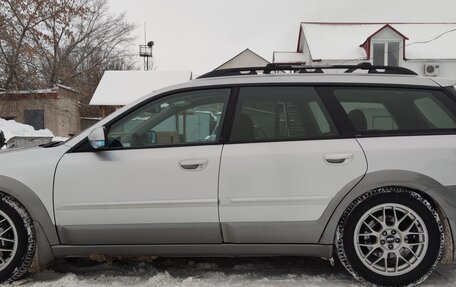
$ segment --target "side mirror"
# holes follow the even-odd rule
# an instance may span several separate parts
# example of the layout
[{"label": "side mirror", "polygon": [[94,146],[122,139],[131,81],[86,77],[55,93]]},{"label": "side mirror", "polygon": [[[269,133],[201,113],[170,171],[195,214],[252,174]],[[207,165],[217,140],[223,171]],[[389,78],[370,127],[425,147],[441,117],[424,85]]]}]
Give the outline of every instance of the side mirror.
[{"label": "side mirror", "polygon": [[101,149],[106,147],[107,142],[106,131],[105,127],[98,127],[91,131],[89,135],[88,136],[88,140],[93,148],[96,149]]}]

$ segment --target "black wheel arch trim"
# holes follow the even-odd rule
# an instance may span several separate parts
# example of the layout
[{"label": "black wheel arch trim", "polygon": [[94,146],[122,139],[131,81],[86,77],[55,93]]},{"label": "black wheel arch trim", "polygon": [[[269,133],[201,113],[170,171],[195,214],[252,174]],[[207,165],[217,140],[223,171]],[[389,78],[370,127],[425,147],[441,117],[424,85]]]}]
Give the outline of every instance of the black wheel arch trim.
[{"label": "black wheel arch trim", "polygon": [[16,200],[22,204],[32,217],[33,221],[38,222],[42,229],[50,245],[55,245],[60,244],[55,224],[52,221],[51,217],[43,203],[37,195],[28,187],[24,184],[15,179],[8,177],[0,175],[0,191],[15,198]]},{"label": "black wheel arch trim", "polygon": [[[401,187],[393,187],[389,186],[372,190],[363,194],[352,202],[349,207],[345,210],[343,215],[339,222],[337,229],[335,248],[340,261],[347,271],[360,282],[368,286],[413,286],[418,285],[428,278],[435,269],[443,253],[444,239],[443,227],[438,213],[429,201],[416,192],[407,188]],[[382,278],[378,278],[385,275],[376,274],[365,267],[363,263],[355,263],[360,259],[358,255],[354,255],[352,251],[354,247],[351,243],[353,239],[348,233],[348,241],[345,235],[345,229],[353,227],[349,219],[350,215],[354,212],[356,213],[356,209],[366,201],[369,201],[372,197],[385,196],[390,196],[394,193],[400,194],[408,196],[407,203],[410,199],[420,203],[424,210],[428,211],[431,219],[436,225],[432,227],[441,234],[431,233],[434,237],[433,248],[435,253],[428,253],[424,256],[434,260],[419,263],[416,267],[405,274],[396,275],[392,282],[392,277]],[[429,267],[419,269],[423,265]],[[404,202],[404,196],[401,201]],[[354,232],[352,229],[349,233]],[[378,205],[374,202],[374,206]],[[409,274],[413,274],[411,278]],[[347,247],[344,246],[348,243]]]},{"label": "black wheel arch trim", "polygon": [[[329,219],[324,229],[319,241],[320,244],[334,244],[335,237],[339,221],[346,209],[353,201],[366,192],[383,187],[394,186],[407,188],[427,197],[438,205],[444,213],[446,219],[452,221],[456,220],[456,186],[445,186],[430,177],[420,173],[403,170],[383,170],[369,173],[363,176],[361,180],[357,179],[350,183],[336,195],[326,209],[325,213],[330,213]],[[451,231],[453,241],[456,237],[456,230]]]}]

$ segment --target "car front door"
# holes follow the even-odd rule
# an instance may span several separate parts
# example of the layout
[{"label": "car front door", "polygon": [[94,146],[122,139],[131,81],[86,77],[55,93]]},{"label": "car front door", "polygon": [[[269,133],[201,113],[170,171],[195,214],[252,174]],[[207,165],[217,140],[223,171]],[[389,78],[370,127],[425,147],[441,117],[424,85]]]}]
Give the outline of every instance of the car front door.
[{"label": "car front door", "polygon": [[285,86],[283,87],[246,87],[240,89],[229,142],[224,146],[221,165],[219,193],[220,197],[220,219],[225,242],[238,243],[317,243],[326,222],[319,221],[328,206],[338,192],[351,182],[356,182],[365,174],[367,167],[366,159],[360,146],[354,138],[342,138],[314,87]]},{"label": "car front door", "polygon": [[222,241],[219,224],[217,199],[219,166],[222,146],[219,142],[221,124],[231,89],[213,89],[178,93],[156,99],[122,116],[107,126],[107,148],[98,151],[92,150],[78,150],[65,154],[58,165],[55,177],[55,213],[59,234],[62,244],[128,244],[191,243],[218,243]]}]

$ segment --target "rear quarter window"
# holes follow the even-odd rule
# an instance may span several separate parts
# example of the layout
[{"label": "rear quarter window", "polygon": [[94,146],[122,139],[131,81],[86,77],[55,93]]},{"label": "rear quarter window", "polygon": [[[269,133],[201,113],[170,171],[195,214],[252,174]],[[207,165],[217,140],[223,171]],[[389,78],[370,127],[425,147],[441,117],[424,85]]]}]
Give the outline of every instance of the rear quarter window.
[{"label": "rear quarter window", "polygon": [[455,123],[451,116],[439,102],[434,99],[430,97],[426,97],[415,100],[415,104],[418,110],[427,121],[437,128],[443,129],[448,128],[455,128]]},{"label": "rear quarter window", "polygon": [[454,131],[456,128],[456,119],[455,115],[456,107],[456,103],[446,94],[443,91],[435,90],[396,88],[334,88],[334,96],[341,105],[355,130],[360,134],[367,133],[379,133],[392,132],[396,133],[409,132],[425,132]]}]

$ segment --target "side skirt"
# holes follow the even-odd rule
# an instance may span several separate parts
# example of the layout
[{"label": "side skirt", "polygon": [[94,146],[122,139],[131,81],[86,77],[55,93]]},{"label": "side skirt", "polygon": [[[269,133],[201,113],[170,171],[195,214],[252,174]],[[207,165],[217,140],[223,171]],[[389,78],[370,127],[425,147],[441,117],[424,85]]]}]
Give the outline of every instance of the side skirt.
[{"label": "side skirt", "polygon": [[266,256],[298,256],[321,257],[328,259],[332,257],[333,245],[288,244],[205,244],[201,245],[197,244],[187,244],[185,245],[88,245],[84,246],[64,245],[52,246],[53,253],[56,258],[69,257],[84,257],[92,254],[96,254],[116,256],[141,256],[150,255],[172,257],[239,257],[243,256],[247,257]]}]

